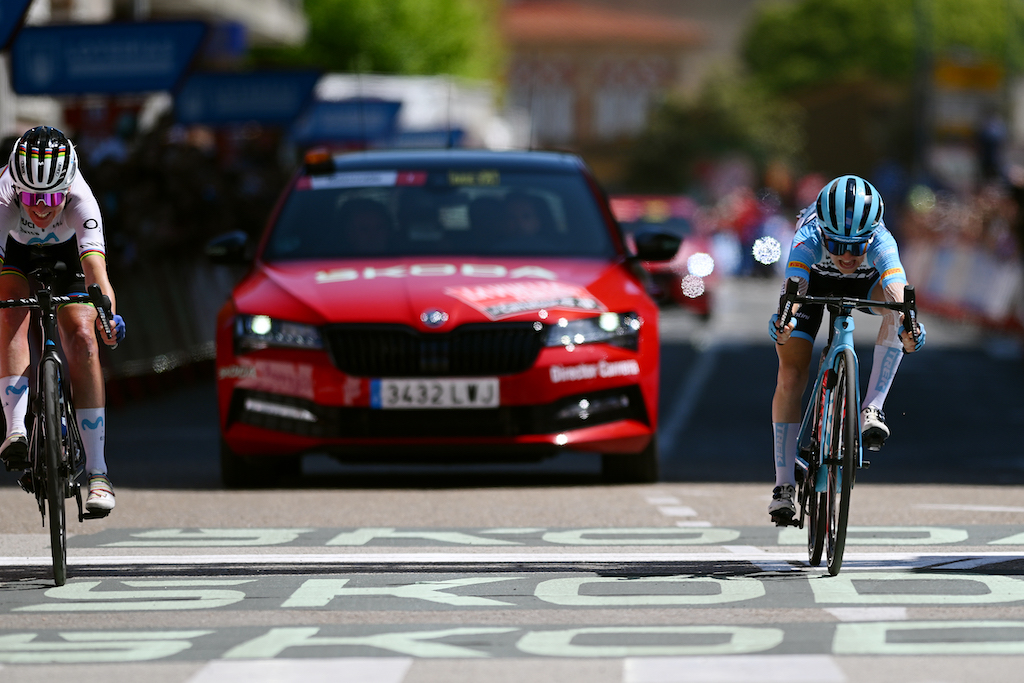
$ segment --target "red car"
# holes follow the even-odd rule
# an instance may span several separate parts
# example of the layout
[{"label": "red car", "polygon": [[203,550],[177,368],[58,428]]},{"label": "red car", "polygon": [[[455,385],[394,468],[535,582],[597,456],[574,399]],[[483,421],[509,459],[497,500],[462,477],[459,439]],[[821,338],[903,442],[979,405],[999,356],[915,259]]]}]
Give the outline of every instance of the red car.
[{"label": "red car", "polygon": [[[269,485],[284,475],[299,473],[303,453],[327,453],[343,461],[540,459],[569,449],[602,454],[604,475],[619,481],[656,481],[659,463],[656,441],[659,368],[658,311],[645,289],[639,262],[671,259],[680,240],[661,232],[639,235],[630,254],[598,184],[579,157],[557,153],[448,150],[427,152],[372,152],[341,154],[313,151],[284,193],[244,277],[218,315],[216,368],[222,438],[221,474],[227,487]],[[212,241],[206,251],[215,262],[230,263],[246,259],[245,235],[235,232]]]},{"label": "red car", "polygon": [[669,261],[647,262],[643,265],[650,275],[647,292],[662,306],[680,306],[707,320],[711,315],[715,290],[720,276],[712,255],[714,249],[711,237],[693,228],[698,222],[698,208],[695,201],[685,196],[657,195],[620,195],[611,197],[610,205],[629,241],[632,235],[642,231],[655,230],[676,235],[683,241],[675,256]]}]

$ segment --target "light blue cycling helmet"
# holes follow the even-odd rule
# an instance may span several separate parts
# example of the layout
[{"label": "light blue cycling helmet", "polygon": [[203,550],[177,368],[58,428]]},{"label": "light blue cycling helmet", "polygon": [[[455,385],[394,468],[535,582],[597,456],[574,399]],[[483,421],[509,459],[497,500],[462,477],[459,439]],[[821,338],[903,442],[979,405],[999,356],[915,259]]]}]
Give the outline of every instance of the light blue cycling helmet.
[{"label": "light blue cycling helmet", "polygon": [[846,243],[866,241],[881,222],[884,210],[884,203],[876,188],[864,179],[854,175],[843,175],[829,182],[820,192],[816,204],[816,212],[819,225],[826,232],[825,236]]}]

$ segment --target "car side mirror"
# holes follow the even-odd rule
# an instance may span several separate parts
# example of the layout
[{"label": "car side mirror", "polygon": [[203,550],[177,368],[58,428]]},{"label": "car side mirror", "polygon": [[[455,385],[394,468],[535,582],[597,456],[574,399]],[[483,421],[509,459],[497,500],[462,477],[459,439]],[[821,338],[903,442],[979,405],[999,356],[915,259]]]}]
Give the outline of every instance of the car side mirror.
[{"label": "car side mirror", "polygon": [[642,261],[668,261],[675,257],[681,244],[681,237],[667,233],[655,232],[640,232],[633,235],[636,251],[635,258]]},{"label": "car side mirror", "polygon": [[249,239],[246,233],[240,230],[224,234],[211,239],[205,247],[205,255],[213,263],[219,265],[238,265],[247,264],[251,259],[251,252]]}]

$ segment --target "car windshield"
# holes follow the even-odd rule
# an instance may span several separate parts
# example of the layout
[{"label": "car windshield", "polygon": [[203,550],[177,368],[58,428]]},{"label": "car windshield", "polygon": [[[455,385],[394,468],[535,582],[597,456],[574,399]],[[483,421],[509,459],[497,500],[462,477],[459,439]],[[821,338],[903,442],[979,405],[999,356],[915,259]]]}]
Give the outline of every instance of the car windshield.
[{"label": "car windshield", "polygon": [[262,256],[267,262],[303,259],[439,255],[512,256],[540,256],[613,258],[616,253],[606,224],[593,195],[582,177],[573,174],[455,168],[425,171],[409,170],[349,171],[300,178],[275,223]]}]

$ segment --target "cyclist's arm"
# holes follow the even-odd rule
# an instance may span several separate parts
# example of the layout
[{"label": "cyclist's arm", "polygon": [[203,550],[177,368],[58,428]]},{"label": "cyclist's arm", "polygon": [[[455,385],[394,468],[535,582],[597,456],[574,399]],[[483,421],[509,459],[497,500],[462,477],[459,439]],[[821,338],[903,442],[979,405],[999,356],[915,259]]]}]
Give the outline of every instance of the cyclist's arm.
[{"label": "cyclist's arm", "polygon": [[[108,278],[105,259],[101,254],[94,252],[84,254],[81,261],[87,287],[93,284],[98,285],[103,293],[110,299],[111,315],[116,314],[116,301],[114,292]],[[101,337],[107,345],[112,345],[116,343],[116,328],[111,328],[111,336],[107,337],[103,332],[101,325],[97,317],[96,325]],[[112,319],[111,326],[115,325]]]},{"label": "cyclist's arm", "polygon": [[[795,302],[791,307],[792,316],[785,327],[779,328],[778,312],[773,314],[770,320],[769,333],[778,345],[783,345],[789,340],[797,322],[795,315],[801,305]],[[791,276],[798,281],[798,293],[804,296],[807,292],[809,283],[808,280],[798,275]],[[785,293],[786,285],[784,284],[780,295],[780,299]]]},{"label": "cyclist's arm", "polygon": [[[872,262],[880,275],[880,283],[884,299],[889,302],[900,303],[904,302],[904,288],[908,283],[904,269],[899,257],[898,247],[891,233],[883,226],[877,234],[870,253]],[[896,311],[884,311],[883,321],[879,332],[878,343],[887,346],[902,347],[907,354],[918,350],[923,342],[923,333],[919,331],[916,339],[903,328],[903,313]]]}]

